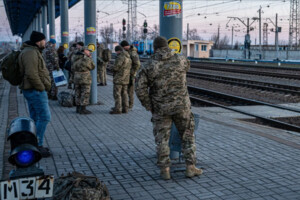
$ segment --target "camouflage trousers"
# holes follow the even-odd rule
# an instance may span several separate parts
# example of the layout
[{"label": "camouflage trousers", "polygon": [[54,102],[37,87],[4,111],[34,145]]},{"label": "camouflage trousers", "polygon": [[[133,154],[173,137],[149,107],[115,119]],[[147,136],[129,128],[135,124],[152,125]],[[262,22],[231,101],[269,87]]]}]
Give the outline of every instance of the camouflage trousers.
[{"label": "camouflage trousers", "polygon": [[134,89],[135,81],[135,77],[130,77],[130,81],[128,85],[128,91],[129,105],[130,110],[133,106],[134,102]]},{"label": "camouflage trousers", "polygon": [[69,70],[68,84],[69,86],[73,86],[72,85],[74,82],[74,72],[70,71]]},{"label": "camouflage trousers", "polygon": [[128,110],[129,105],[128,104],[128,85],[124,85],[114,84],[113,91],[114,98],[115,102],[115,111],[120,112],[122,112],[124,110]]},{"label": "camouflage trousers", "polygon": [[101,83],[105,85],[107,84],[106,79],[106,66],[108,65],[104,64],[101,66],[100,64],[99,68],[97,65],[97,82],[100,83]]},{"label": "camouflage trousers", "polygon": [[196,148],[195,144],[194,133],[195,123],[193,114],[189,111],[183,111],[172,115],[160,115],[153,113],[151,120],[153,124],[153,132],[155,139],[157,154],[158,158],[157,165],[162,168],[171,166],[171,163],[169,155],[170,154],[169,141],[172,122],[174,122],[177,129],[180,135],[182,143],[182,152],[185,159],[186,164],[190,165],[192,164],[196,164]]},{"label": "camouflage trousers", "polygon": [[58,89],[55,84],[54,79],[51,71],[50,73],[51,87],[49,92],[48,90],[48,97],[50,98],[57,97]]},{"label": "camouflage trousers", "polygon": [[89,105],[90,93],[91,85],[85,85],[87,84],[82,85],[78,84],[75,84],[75,104],[78,106],[85,106]]}]

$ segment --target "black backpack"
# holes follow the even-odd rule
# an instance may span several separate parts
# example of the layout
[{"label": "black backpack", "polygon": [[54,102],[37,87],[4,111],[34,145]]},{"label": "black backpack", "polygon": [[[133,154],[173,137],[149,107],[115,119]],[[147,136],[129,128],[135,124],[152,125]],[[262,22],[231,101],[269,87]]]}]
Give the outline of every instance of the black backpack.
[{"label": "black backpack", "polygon": [[65,69],[70,72],[71,72],[71,66],[72,64],[70,60],[68,60],[65,62],[64,69]]},{"label": "black backpack", "polygon": [[20,70],[20,67],[18,62],[18,58],[20,54],[21,51],[13,51],[7,55],[3,60],[1,64],[0,68],[2,71],[3,78],[9,82],[12,85],[16,86],[21,84],[23,80],[23,75]]}]

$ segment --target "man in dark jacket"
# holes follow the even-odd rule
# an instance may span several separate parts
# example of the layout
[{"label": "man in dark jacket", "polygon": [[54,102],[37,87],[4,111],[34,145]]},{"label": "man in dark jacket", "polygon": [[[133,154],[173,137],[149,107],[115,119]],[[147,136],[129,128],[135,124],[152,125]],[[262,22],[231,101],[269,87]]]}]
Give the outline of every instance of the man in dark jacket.
[{"label": "man in dark jacket", "polygon": [[39,32],[33,31],[30,37],[30,40],[24,43],[21,48],[21,52],[18,58],[19,65],[21,70],[24,75],[23,81],[20,87],[26,100],[27,100],[30,116],[35,122],[39,149],[43,157],[47,157],[51,155],[51,154],[48,148],[43,147],[43,140],[47,125],[51,118],[50,109],[49,110],[47,91],[49,91],[51,87],[51,83],[49,75],[49,71],[47,70],[46,65],[42,56],[42,51],[45,47],[45,35]]}]

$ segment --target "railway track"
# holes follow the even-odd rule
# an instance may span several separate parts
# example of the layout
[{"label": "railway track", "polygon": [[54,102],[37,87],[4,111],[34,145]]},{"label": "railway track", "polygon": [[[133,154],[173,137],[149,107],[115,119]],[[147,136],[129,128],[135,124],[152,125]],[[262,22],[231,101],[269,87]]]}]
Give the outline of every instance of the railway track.
[{"label": "railway track", "polygon": [[300,87],[287,85],[272,83],[268,82],[256,81],[245,79],[229,77],[218,75],[214,75],[198,72],[188,72],[186,77],[197,79],[205,80],[215,82],[246,87],[251,88],[276,92],[286,93],[294,95],[300,95]]},{"label": "railway track", "polygon": [[300,80],[300,75],[296,74],[282,73],[268,72],[262,71],[258,71],[242,69],[226,68],[227,67],[210,66],[200,65],[200,63],[191,63],[191,68],[198,69],[202,69],[216,71],[221,71],[234,73],[251,74],[251,75],[266,76],[273,77],[291,79]]},{"label": "railway track", "polygon": [[254,117],[271,126],[274,127],[286,130],[298,132],[300,133],[300,126],[298,126],[273,119],[254,114],[237,109],[230,106],[243,105],[262,105],[271,107],[279,109],[292,111],[300,114],[300,109],[291,108],[284,106],[273,104],[268,103],[240,97],[226,94],[214,91],[196,87],[192,86],[188,86],[191,101],[199,105],[212,106],[219,107],[236,112],[253,117]]}]

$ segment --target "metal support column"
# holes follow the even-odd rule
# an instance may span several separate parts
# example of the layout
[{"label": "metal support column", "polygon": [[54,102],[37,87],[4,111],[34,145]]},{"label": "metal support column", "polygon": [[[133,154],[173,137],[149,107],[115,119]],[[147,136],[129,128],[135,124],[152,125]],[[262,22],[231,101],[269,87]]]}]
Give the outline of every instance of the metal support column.
[{"label": "metal support column", "polygon": [[45,5],[47,4],[43,5],[42,10],[42,29],[43,29],[42,31],[45,36],[46,36],[46,40],[48,40],[48,36],[47,25],[47,5]]},{"label": "metal support column", "polygon": [[65,54],[67,54],[69,47],[69,31],[68,14],[68,0],[60,0],[60,6],[61,24],[61,44],[64,46],[65,50]]},{"label": "metal support column", "polygon": [[42,32],[42,14],[41,9],[38,13],[38,31],[41,32]]},{"label": "metal support column", "polygon": [[275,27],[275,41],[276,53],[276,57],[277,61],[279,58],[279,54],[278,49],[279,51],[278,44],[278,15],[276,12]]},{"label": "metal support column", "polygon": [[[165,37],[168,41],[169,47],[174,51],[179,54],[181,53],[182,47],[182,15],[183,8],[182,10],[183,3],[182,5],[182,0],[173,1],[167,0],[160,0],[159,7],[159,18],[160,32],[160,36]],[[180,150],[179,149],[182,148],[178,146],[178,151],[177,151],[170,147],[170,158],[173,159],[178,159]],[[170,142],[174,138],[180,138],[178,132],[179,131],[171,130]],[[175,126],[174,123],[172,126],[176,127]]]},{"label": "metal support column", "polygon": [[55,1],[53,0],[48,0],[48,7],[49,23],[49,31],[50,39],[56,39],[55,32]]},{"label": "metal support column", "polygon": [[35,30],[38,31],[39,31],[39,26],[38,28],[39,25],[39,20],[38,22],[39,18],[39,17],[38,13],[37,13],[34,19],[35,26]]},{"label": "metal support column", "polygon": [[84,25],[85,39],[85,43],[89,48],[93,50],[92,54],[92,58],[96,66],[94,70],[93,69],[91,73],[92,77],[91,96],[90,100],[92,105],[97,103],[97,65],[96,44],[96,1],[85,0],[84,3]]},{"label": "metal support column", "polygon": [[169,46],[172,49],[177,53],[181,53],[182,47],[182,18],[183,12],[182,14],[183,8],[182,10],[183,3],[182,5],[182,0],[178,0],[173,2],[171,2],[168,0],[160,0],[159,8],[160,12],[159,18],[160,28],[160,36],[164,37],[168,40]]}]

